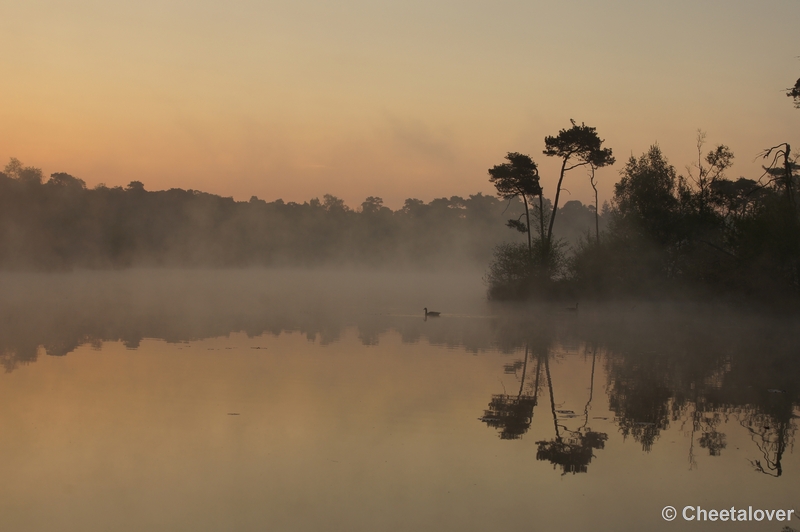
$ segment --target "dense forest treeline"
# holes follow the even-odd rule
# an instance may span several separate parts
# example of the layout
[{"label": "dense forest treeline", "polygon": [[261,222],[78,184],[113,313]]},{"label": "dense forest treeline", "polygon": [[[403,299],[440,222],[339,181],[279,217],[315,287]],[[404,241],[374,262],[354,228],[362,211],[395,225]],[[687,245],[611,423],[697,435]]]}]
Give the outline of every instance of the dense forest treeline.
[{"label": "dense forest treeline", "polygon": [[[350,265],[405,267],[467,266],[485,268],[496,245],[520,239],[502,225],[507,216],[518,216],[523,206],[517,198],[507,201],[481,194],[435,199],[427,203],[417,199],[407,199],[403,207],[395,211],[384,206],[381,198],[369,197],[356,210],[349,207],[339,198],[329,195],[300,204],[279,200],[268,202],[254,197],[245,202],[193,190],[148,191],[142,182],[131,182],[126,188],[100,185],[89,190],[82,179],[63,173],[54,173],[46,180],[41,170],[12,159],[0,175],[0,269],[61,270],[75,268],[289,266]],[[573,245],[594,225],[594,209],[572,200],[559,210],[564,221],[557,235]]]}]

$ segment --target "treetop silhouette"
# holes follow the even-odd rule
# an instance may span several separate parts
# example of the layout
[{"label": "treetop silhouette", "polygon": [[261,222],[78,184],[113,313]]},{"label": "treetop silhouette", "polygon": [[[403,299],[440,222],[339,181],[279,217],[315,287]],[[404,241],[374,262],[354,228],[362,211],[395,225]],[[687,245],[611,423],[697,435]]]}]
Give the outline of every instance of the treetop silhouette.
[{"label": "treetop silhouette", "polygon": [[539,179],[538,166],[529,156],[514,152],[509,152],[505,157],[509,162],[494,166],[488,171],[490,175],[490,182],[494,184],[500,197],[507,200],[518,198],[522,199],[525,209],[524,215],[527,221],[524,225],[518,220],[508,220],[507,225],[527,234],[529,255],[532,253],[532,240],[530,228],[530,218],[528,197],[539,196],[540,200],[540,219],[543,233],[543,216],[541,216],[542,190]]},{"label": "treetop silhouette", "polygon": [[583,166],[590,165],[593,169],[615,164],[615,160],[611,149],[602,147],[604,140],[597,135],[596,128],[587,126],[583,123],[579,125],[571,119],[572,127],[568,129],[563,129],[555,136],[546,136],[545,141],[546,149],[542,152],[548,156],[561,158],[562,163],[553,206],[553,212],[551,216],[546,239],[548,244],[552,243],[553,228],[564,178],[567,171]]}]

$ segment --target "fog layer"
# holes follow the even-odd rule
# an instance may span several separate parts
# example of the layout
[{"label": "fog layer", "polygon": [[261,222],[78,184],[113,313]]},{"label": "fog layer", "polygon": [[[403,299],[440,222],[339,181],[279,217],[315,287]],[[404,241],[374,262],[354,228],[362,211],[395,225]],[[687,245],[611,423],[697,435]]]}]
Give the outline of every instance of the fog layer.
[{"label": "fog layer", "polygon": [[[369,196],[354,210],[332,195],[312,199],[302,204],[260,200],[254,196],[247,203],[194,190],[147,191],[142,182],[135,181],[125,187],[87,189],[82,180],[65,173],[55,173],[46,183],[41,171],[13,159],[0,174],[0,269],[23,270],[66,270],[74,268],[113,269],[133,267],[207,267],[352,265],[396,268],[485,268],[498,243],[520,241],[523,236],[505,226],[509,218],[518,218],[524,209],[518,200],[508,202],[480,194],[464,197],[439,198],[428,203],[411,198],[396,212],[384,206],[381,198]],[[564,204],[558,236],[575,245],[594,225],[594,209],[575,201]]]}]

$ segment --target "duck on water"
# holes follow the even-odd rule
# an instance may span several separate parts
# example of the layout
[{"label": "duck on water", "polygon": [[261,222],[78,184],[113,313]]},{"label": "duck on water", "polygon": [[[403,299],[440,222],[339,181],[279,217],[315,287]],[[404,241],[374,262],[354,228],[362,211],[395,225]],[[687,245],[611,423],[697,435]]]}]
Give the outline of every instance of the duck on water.
[{"label": "duck on water", "polygon": [[427,307],[425,308],[424,309],[424,313],[425,317],[438,317],[440,316],[440,312],[432,311],[428,311]]}]

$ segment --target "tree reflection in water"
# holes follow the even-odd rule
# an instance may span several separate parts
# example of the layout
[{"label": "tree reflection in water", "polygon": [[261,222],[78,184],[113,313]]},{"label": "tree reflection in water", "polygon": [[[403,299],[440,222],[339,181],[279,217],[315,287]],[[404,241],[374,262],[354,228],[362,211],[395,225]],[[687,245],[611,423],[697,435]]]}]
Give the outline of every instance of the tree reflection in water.
[{"label": "tree reflection in water", "polygon": [[[784,453],[793,443],[797,425],[792,421],[798,417],[792,414],[791,404],[784,404],[780,412],[771,412],[763,413],[750,409],[743,411],[739,417],[739,422],[747,431],[760,454],[761,458],[749,460],[755,470],[768,476],[779,477],[783,474],[782,461]],[[776,390],[772,393],[785,393]]]},{"label": "tree reflection in water", "polygon": [[589,397],[584,412],[585,418],[583,426],[574,431],[559,423],[555,403],[552,379],[549,364],[549,356],[545,356],[545,370],[547,379],[554,426],[555,439],[536,442],[538,447],[536,456],[537,460],[546,460],[555,466],[561,466],[562,474],[573,473],[584,473],[588,471],[588,466],[594,456],[594,450],[604,448],[607,434],[593,431],[588,427],[588,414],[593,396],[594,378],[597,351],[595,346],[593,350],[592,369],[590,381]]},{"label": "tree reflection in water", "polygon": [[529,355],[529,346],[525,345],[524,360],[505,366],[506,373],[514,373],[521,368],[520,388],[517,395],[499,394],[493,394],[489,407],[480,419],[491,427],[499,429],[501,439],[518,439],[529,430],[532,421],[534,408],[537,403],[541,362],[541,358],[537,357],[535,380],[532,393],[525,393],[525,384]]},{"label": "tree reflection in water", "polygon": [[525,382],[530,352],[529,343],[526,343],[523,360],[505,366],[506,373],[515,373],[521,369],[520,387],[517,395],[501,394],[493,395],[488,408],[480,419],[489,426],[499,430],[499,437],[504,440],[521,438],[530,428],[539,392],[541,367],[544,366],[550,402],[555,438],[547,441],[537,441],[537,460],[547,461],[562,468],[562,474],[571,473],[587,472],[589,464],[594,456],[594,450],[604,448],[607,434],[594,431],[589,427],[589,413],[593,397],[597,352],[597,346],[593,348],[589,393],[589,397],[584,409],[584,424],[576,430],[572,430],[559,422],[554,395],[553,381],[550,369],[551,350],[549,341],[542,341],[541,336],[536,343],[536,369],[532,393],[524,394]]}]

